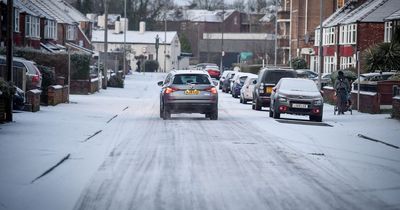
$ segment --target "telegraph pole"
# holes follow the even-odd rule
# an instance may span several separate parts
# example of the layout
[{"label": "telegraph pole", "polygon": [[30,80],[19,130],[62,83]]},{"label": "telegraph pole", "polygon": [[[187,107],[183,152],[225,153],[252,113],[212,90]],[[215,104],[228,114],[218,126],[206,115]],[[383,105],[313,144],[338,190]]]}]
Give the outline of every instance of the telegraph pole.
[{"label": "telegraph pole", "polygon": [[276,7],[275,12],[275,38],[274,42],[275,41],[274,58],[274,66],[277,66],[277,47],[278,41],[277,43],[278,33],[278,21],[277,23],[278,19],[278,0],[274,0],[276,1],[275,4],[275,9]]},{"label": "telegraph pole", "polygon": [[[6,43],[7,41],[6,59],[7,81],[12,82],[13,78],[13,71],[12,73],[13,67],[13,21],[14,19],[13,0],[8,0],[7,3],[7,38]],[[11,97],[6,102],[6,121],[11,122],[13,121],[12,111],[13,109],[13,96],[9,96]]]},{"label": "telegraph pole", "polygon": [[124,0],[124,19],[125,17],[124,26],[124,42],[123,59],[123,76],[125,76],[126,70],[126,40],[127,26],[127,22],[126,5],[126,0]]},{"label": "telegraph pole", "polygon": [[318,79],[318,87],[320,91],[321,89],[321,77],[323,66],[322,59],[323,61],[323,46],[322,48],[323,40],[323,5],[323,0],[320,0],[320,22],[319,39],[319,62]]},{"label": "telegraph pole", "polygon": [[222,2],[223,4],[222,14],[221,31],[221,51],[220,68],[220,69],[221,74],[224,70],[223,65],[224,51],[224,12],[225,14],[224,5],[224,1]]},{"label": "telegraph pole", "polygon": [[167,25],[166,12],[164,15],[164,22],[165,20],[164,25],[164,72],[167,72],[166,67],[166,61],[167,57],[166,54],[167,50],[166,52],[167,38]]},{"label": "telegraph pole", "polygon": [[105,23],[105,27],[104,32],[105,30],[104,37],[104,65],[103,72],[104,78],[103,87],[101,88],[106,89],[107,89],[107,80],[108,80],[107,76],[108,70],[107,63],[108,45],[108,4],[108,0],[104,0],[104,14],[105,18],[104,19]]}]

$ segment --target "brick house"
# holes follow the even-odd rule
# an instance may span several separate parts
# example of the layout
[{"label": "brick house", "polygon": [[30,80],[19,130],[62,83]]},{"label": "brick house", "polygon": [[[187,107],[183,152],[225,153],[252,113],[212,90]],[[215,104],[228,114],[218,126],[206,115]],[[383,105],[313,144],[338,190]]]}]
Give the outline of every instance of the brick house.
[{"label": "brick house", "polygon": [[[323,68],[322,73],[329,73],[341,69],[356,68],[356,55],[359,50],[361,58],[365,50],[374,45],[384,41],[385,29],[384,19],[390,14],[394,13],[400,9],[400,1],[396,0],[370,0],[366,1],[349,1],[340,9],[323,22]],[[315,30],[316,36],[314,47],[315,55],[311,57],[311,63],[310,68],[318,72],[318,58],[319,34],[319,28]],[[361,61],[361,73],[365,72],[363,59]]]},{"label": "brick house", "polygon": [[[92,31],[92,23],[82,14],[75,9],[70,5],[62,0],[14,0],[14,40],[15,46],[22,47],[31,47],[37,49],[43,49],[51,52],[55,52],[65,50],[65,44],[70,43],[85,48],[91,48],[91,44],[90,39]],[[0,24],[2,29],[0,35],[1,46],[5,46],[6,30],[5,32],[6,17],[6,0],[0,0],[0,8],[2,19]]]},{"label": "brick house", "polygon": [[384,20],[385,22],[385,29],[384,38],[384,42],[391,42],[393,35],[394,32],[398,30],[400,30],[400,9],[390,15]]}]

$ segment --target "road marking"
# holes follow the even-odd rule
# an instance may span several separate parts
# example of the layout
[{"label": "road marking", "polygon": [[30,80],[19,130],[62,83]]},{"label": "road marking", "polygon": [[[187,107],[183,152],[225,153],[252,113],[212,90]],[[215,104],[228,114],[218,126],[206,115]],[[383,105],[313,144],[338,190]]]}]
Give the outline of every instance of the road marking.
[{"label": "road marking", "polygon": [[388,143],[387,143],[383,141],[372,138],[361,134],[358,134],[358,137],[371,141],[377,142],[383,144],[394,148],[399,149],[399,147],[395,145]]}]

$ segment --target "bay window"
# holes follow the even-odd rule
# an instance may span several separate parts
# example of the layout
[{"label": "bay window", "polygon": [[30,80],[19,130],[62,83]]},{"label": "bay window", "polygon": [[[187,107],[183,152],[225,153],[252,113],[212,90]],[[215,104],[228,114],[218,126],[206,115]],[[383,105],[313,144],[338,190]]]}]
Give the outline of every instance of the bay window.
[{"label": "bay window", "polygon": [[19,32],[20,30],[20,10],[16,8],[14,8],[14,32]]},{"label": "bay window", "polygon": [[339,44],[344,45],[356,44],[356,40],[357,30],[356,31],[357,25],[355,24],[351,24],[347,25],[344,25],[340,26],[339,39]]},{"label": "bay window", "polygon": [[44,30],[45,30],[44,33],[45,39],[56,39],[57,31],[57,23],[54,21],[50,20],[46,20],[46,22]]},{"label": "bay window", "polygon": [[37,17],[29,15],[26,16],[25,25],[25,34],[27,37],[31,37],[40,38],[40,19]]}]

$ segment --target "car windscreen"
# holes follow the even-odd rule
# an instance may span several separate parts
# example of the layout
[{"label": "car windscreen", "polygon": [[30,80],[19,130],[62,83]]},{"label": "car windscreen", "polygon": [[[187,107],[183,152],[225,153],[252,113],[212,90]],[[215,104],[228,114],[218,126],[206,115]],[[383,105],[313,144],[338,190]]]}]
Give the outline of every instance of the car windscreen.
[{"label": "car windscreen", "polygon": [[174,76],[173,84],[179,85],[192,84],[211,84],[207,74],[179,74]]},{"label": "car windscreen", "polygon": [[239,78],[240,84],[242,84],[243,85],[248,76],[242,76]]},{"label": "car windscreen", "polygon": [[318,89],[315,83],[311,80],[283,80],[281,83],[279,88],[285,90],[293,91],[312,92],[318,92]]},{"label": "car windscreen", "polygon": [[296,77],[295,73],[290,71],[276,70],[278,71],[269,71],[265,73],[267,73],[263,79],[263,83],[277,84],[281,78],[292,78]]}]

